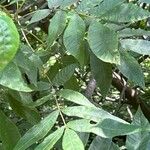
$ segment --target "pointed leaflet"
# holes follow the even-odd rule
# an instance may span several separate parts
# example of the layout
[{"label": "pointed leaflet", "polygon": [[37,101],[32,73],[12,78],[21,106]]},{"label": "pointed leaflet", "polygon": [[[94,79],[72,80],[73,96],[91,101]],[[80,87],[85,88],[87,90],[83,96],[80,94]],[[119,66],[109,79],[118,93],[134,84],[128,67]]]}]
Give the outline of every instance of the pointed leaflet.
[{"label": "pointed leaflet", "polygon": [[135,39],[123,39],[125,40],[121,40],[121,45],[124,49],[133,51],[140,54],[145,55],[150,55],[150,41],[138,39],[133,40]]},{"label": "pointed leaflet", "polygon": [[60,111],[55,111],[53,112],[45,118],[42,120],[41,121],[41,122],[34,126],[26,132],[24,136],[22,137],[21,138],[18,142],[14,149],[15,150],[25,150],[33,144],[44,137],[51,129],[55,123],[57,119],[59,112]]},{"label": "pointed leaflet", "polygon": [[81,140],[75,131],[72,130],[68,128],[66,128],[63,138],[63,140],[62,145],[64,150],[84,150],[84,146]]},{"label": "pointed leaflet", "polygon": [[90,63],[91,67],[91,70],[95,80],[97,81],[97,87],[98,85],[101,91],[101,94],[104,96],[106,96],[107,92],[108,92],[111,85],[112,77],[112,65],[108,63],[106,63],[97,58],[95,55],[91,55]]},{"label": "pointed leaflet", "polygon": [[117,117],[112,115],[106,111],[102,110],[104,109],[94,107],[78,106],[72,106],[74,107],[69,107],[62,109],[62,112],[67,115],[70,116],[74,116],[78,117],[83,118],[94,121],[94,122],[98,122],[103,119],[110,118],[118,121],[119,122],[126,123],[127,125],[127,122]]},{"label": "pointed leaflet", "polygon": [[101,150],[99,149],[106,150],[119,150],[119,148],[116,144],[112,142],[112,139],[104,138],[102,138],[98,136],[96,136],[92,142],[88,150]]},{"label": "pointed leaflet", "polygon": [[84,42],[83,40],[85,32],[85,24],[81,17],[77,14],[72,14],[69,22],[68,26],[65,31],[64,34],[63,38],[64,44],[68,52],[76,58],[80,63],[81,64],[83,64],[83,56],[84,58],[83,53],[84,48],[83,46]]},{"label": "pointed leaflet", "polygon": [[[141,147],[146,150],[146,146],[148,146],[148,143],[150,147],[150,135],[148,132],[140,132],[138,133],[137,133],[130,135],[127,136],[126,145],[127,149],[131,150],[135,150],[140,149],[140,147],[143,143],[144,141],[144,145]],[[140,108],[139,106],[139,108],[133,119],[133,120],[132,124],[135,125],[137,125],[144,129],[145,128],[149,126],[150,126],[150,124],[143,114]],[[149,138],[149,140],[146,141],[147,138]]]},{"label": "pointed leaflet", "polygon": [[0,71],[0,84],[11,89],[18,91],[26,92],[30,92],[32,91],[27,85],[24,81],[22,77],[21,73],[18,67],[15,63],[9,63],[1,73]]},{"label": "pointed leaflet", "polygon": [[60,96],[66,99],[67,100],[81,105],[91,107],[95,107],[86,97],[78,92],[72,90],[66,89],[63,90],[59,92],[59,96]]},{"label": "pointed leaflet", "polygon": [[118,42],[118,38],[117,33],[105,26],[98,22],[94,21],[90,26],[89,28],[88,35],[88,41],[91,49],[94,54],[100,59],[105,62],[113,63],[117,64],[119,63],[119,59]]},{"label": "pointed leaflet", "polygon": [[20,40],[19,39],[19,34],[15,25],[12,20],[12,19],[7,16],[2,12],[0,10],[0,71],[5,68],[8,63],[13,59],[18,49]]},{"label": "pointed leaflet", "polygon": [[4,113],[0,110],[0,135],[2,142],[4,150],[12,150],[16,144],[17,142],[20,138],[20,134],[18,129],[14,123],[6,117]]},{"label": "pointed leaflet", "polygon": [[48,9],[44,9],[40,10],[37,10],[33,15],[31,19],[30,24],[33,23],[38,22],[43,19],[47,17],[50,13],[50,10]]},{"label": "pointed leaflet", "polygon": [[122,50],[121,52],[120,50],[121,56],[121,62],[119,66],[118,64],[118,68],[123,75],[127,77],[130,81],[132,81],[137,85],[141,86],[143,88],[145,87],[144,78],[144,76],[142,70],[140,66],[134,57],[133,57],[126,52],[127,51]]},{"label": "pointed leaflet", "polygon": [[58,71],[58,72],[54,78],[53,77],[52,83],[57,86],[63,85],[63,84],[69,80],[74,73],[75,69],[77,65],[76,64],[72,64],[67,66],[63,68],[61,69],[63,70]]},{"label": "pointed leaflet", "polygon": [[48,150],[52,149],[55,144],[61,137],[64,131],[64,127],[62,127],[58,129],[54,132],[46,137],[43,142],[36,147],[35,150]]},{"label": "pointed leaflet", "polygon": [[57,38],[63,31],[65,29],[67,18],[67,13],[64,11],[57,11],[56,13],[50,21],[50,24],[48,30],[48,39],[47,43],[48,41],[48,46],[51,46],[53,43]]},{"label": "pointed leaflet", "polygon": [[123,4],[116,7],[108,12],[102,16],[102,18],[108,20],[116,22],[133,22],[145,19],[149,17],[150,16],[150,12],[149,12],[134,4],[130,3],[125,3],[127,4]]}]

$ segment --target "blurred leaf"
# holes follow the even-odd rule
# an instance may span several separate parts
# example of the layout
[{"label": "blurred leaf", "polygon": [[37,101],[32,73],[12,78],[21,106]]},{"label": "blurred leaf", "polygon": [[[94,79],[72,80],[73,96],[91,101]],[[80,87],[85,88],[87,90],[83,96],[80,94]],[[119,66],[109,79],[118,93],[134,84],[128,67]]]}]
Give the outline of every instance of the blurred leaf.
[{"label": "blurred leaf", "polygon": [[127,77],[130,81],[132,81],[137,85],[141,86],[143,88],[145,87],[144,76],[142,70],[140,66],[134,57],[133,57],[126,52],[127,51],[122,50],[121,52],[120,50],[121,58],[121,62],[119,66],[118,64],[118,68],[123,75]]},{"label": "blurred leaf", "polygon": [[14,57],[18,49],[20,41],[19,38],[19,34],[16,27],[11,18],[7,16],[7,15],[0,11],[0,73],[3,70]]},{"label": "blurred leaf", "polygon": [[67,51],[77,59],[82,66],[83,64],[84,58],[83,60],[84,55],[84,51],[83,40],[85,32],[85,29],[86,27],[84,22],[80,16],[76,14],[72,14],[68,25],[64,33],[63,39],[64,43],[65,46]]},{"label": "blurred leaf", "polygon": [[135,39],[123,39],[125,40],[121,40],[121,45],[124,49],[133,51],[140,54],[145,55],[150,55],[150,41],[143,40],[137,39],[133,40]]},{"label": "blurred leaf", "polygon": [[26,92],[30,92],[32,91],[27,85],[24,81],[23,79],[20,71],[16,64],[12,63],[9,63],[1,73],[0,71],[0,84],[11,89],[18,91]]},{"label": "blurred leaf", "polygon": [[88,41],[92,51],[96,56],[98,58],[105,62],[119,64],[119,59],[118,42],[118,38],[117,33],[105,26],[98,22],[94,21],[90,26],[89,28],[88,35]]},{"label": "blurred leaf", "polygon": [[14,149],[15,150],[27,150],[25,149],[29,147],[33,144],[44,137],[51,129],[55,123],[59,114],[59,112],[58,111],[54,111],[45,118],[42,120],[41,121],[41,122],[34,126],[25,133],[18,142]]},{"label": "blurred leaf", "polygon": [[58,129],[54,132],[46,137],[43,142],[36,147],[35,150],[48,150],[52,149],[56,142],[60,139],[63,134],[64,130],[64,127],[62,127]]},{"label": "blurred leaf", "polygon": [[51,46],[53,43],[61,33],[62,33],[66,26],[67,19],[67,15],[65,11],[57,11],[56,13],[50,21],[50,23],[48,31],[48,39],[47,43],[48,41],[48,46]]},{"label": "blurred leaf", "polygon": [[[140,132],[130,135],[127,136],[126,145],[127,149],[132,150],[149,150],[150,146],[150,133],[141,131],[142,132]],[[150,124],[143,114],[139,106],[138,110],[135,115],[132,122],[133,125],[137,125],[144,129],[150,126]]]},{"label": "blurred leaf", "polygon": [[4,149],[2,150],[12,150],[16,144],[17,142],[20,138],[21,137],[18,129],[14,123],[5,116],[5,115],[0,109],[0,135],[2,142],[3,145],[2,145]]},{"label": "blurred leaf", "polygon": [[62,145],[64,150],[84,150],[84,146],[81,140],[75,131],[72,130],[68,128],[66,128],[63,138],[63,140]]},{"label": "blurred leaf", "polygon": [[112,142],[112,139],[104,138],[102,138],[98,136],[96,136],[92,142],[88,150],[101,150],[99,149],[106,150],[120,150],[118,146]]},{"label": "blurred leaf", "polygon": [[60,96],[66,99],[67,100],[75,103],[78,104],[85,106],[91,107],[95,107],[86,97],[78,92],[71,90],[67,89],[63,89],[63,90],[59,92],[59,96]]},{"label": "blurred leaf", "polygon": [[41,10],[37,10],[33,15],[31,19],[30,24],[41,21],[41,20],[45,18],[50,14],[50,10],[48,9],[43,9]]},{"label": "blurred leaf", "polygon": [[97,58],[95,55],[91,55],[90,63],[91,67],[91,70],[95,80],[97,81],[97,87],[98,85],[101,91],[101,93],[103,96],[107,96],[106,95],[108,92],[111,85],[112,79],[112,65],[108,63],[106,63]]},{"label": "blurred leaf", "polygon": [[77,66],[76,64],[73,64],[69,65],[63,68],[59,71],[58,72],[54,78],[53,78],[52,82],[54,85],[58,86],[62,85],[69,80],[74,73],[75,69]]}]

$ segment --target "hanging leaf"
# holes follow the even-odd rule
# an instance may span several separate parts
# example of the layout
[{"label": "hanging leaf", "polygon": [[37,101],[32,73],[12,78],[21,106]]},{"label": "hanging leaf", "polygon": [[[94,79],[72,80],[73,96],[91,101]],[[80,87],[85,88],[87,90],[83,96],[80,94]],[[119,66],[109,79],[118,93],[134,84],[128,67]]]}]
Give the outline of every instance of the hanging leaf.
[{"label": "hanging leaf", "polygon": [[41,20],[45,18],[50,14],[50,10],[48,9],[43,9],[41,10],[37,10],[33,15],[31,19],[30,24],[41,21]]},{"label": "hanging leaf", "polygon": [[[126,145],[127,149],[132,150],[137,150],[139,149],[148,150],[148,146],[150,149],[150,134],[147,132],[140,132],[130,135],[127,136]],[[150,127],[150,124],[143,114],[139,106],[138,110],[135,115],[132,122],[133,125],[137,125],[141,127],[139,128],[143,128],[143,129],[148,127],[149,125]]]},{"label": "hanging leaf", "polygon": [[0,135],[2,142],[4,150],[12,150],[16,144],[17,142],[20,138],[20,134],[18,129],[14,123],[6,117],[4,113],[0,110]]},{"label": "hanging leaf", "polygon": [[72,130],[68,128],[66,128],[63,138],[63,140],[62,145],[64,150],[84,150],[84,146],[81,140],[75,131]]},{"label": "hanging leaf", "polygon": [[132,81],[137,85],[141,86],[143,88],[145,87],[144,76],[142,70],[140,66],[134,57],[133,57],[123,50],[121,52],[120,50],[121,56],[121,62],[119,66],[118,64],[118,68],[123,75],[127,77],[130,81]]},{"label": "hanging leaf", "polygon": [[63,38],[64,44],[68,52],[72,55],[79,61],[82,66],[83,63],[84,52],[84,47],[83,43],[84,44],[83,40],[85,32],[85,24],[81,17],[77,14],[72,14],[68,26],[65,31],[64,34]]},{"label": "hanging leaf", "polygon": [[57,111],[55,111],[53,112],[41,121],[41,122],[34,126],[25,133],[18,142],[14,149],[15,150],[27,150],[25,149],[29,147],[33,144],[44,137],[51,129],[55,123],[57,119],[59,112]]},{"label": "hanging leaf", "polygon": [[69,65],[64,68],[61,68],[63,69],[59,71],[53,79],[52,82],[54,85],[58,86],[62,85],[69,80],[74,73],[75,69],[77,65],[76,64],[73,64]]},{"label": "hanging leaf", "polygon": [[61,33],[62,35],[63,30],[65,29],[67,18],[67,13],[64,11],[57,11],[56,13],[50,21],[50,24],[48,30],[48,39],[47,43],[48,41],[48,46],[51,46],[53,43],[57,38]]},{"label": "hanging leaf", "polygon": [[92,142],[88,150],[101,150],[99,149],[106,150],[120,150],[118,146],[114,143],[113,144],[112,139],[104,138],[102,138],[98,136],[96,136]]},{"label": "hanging leaf", "polygon": [[108,92],[111,85],[112,79],[112,65],[108,63],[106,63],[97,58],[95,55],[91,55],[90,63],[91,67],[91,70],[94,77],[94,80],[95,78],[97,82],[96,82],[99,87],[101,91],[101,94],[105,97]]},{"label": "hanging leaf", "polygon": [[98,22],[95,22],[95,21],[90,25],[88,33],[88,41],[92,51],[98,58],[105,62],[119,64],[119,57],[118,44],[118,40],[117,33],[116,33],[112,30]]},{"label": "hanging leaf", "polygon": [[67,100],[81,105],[91,107],[95,107],[86,97],[78,92],[72,90],[66,89],[63,90],[59,92],[59,96],[60,96],[66,99]]},{"label": "hanging leaf", "polygon": [[121,45],[124,49],[133,51],[140,54],[145,55],[150,55],[150,41],[149,41],[138,39],[133,40],[135,39],[123,39],[125,40],[121,40]]},{"label": "hanging leaf", "polygon": [[62,127],[58,129],[54,132],[46,137],[43,142],[36,147],[35,150],[48,150],[52,149],[55,144],[61,137],[64,131],[64,127]]},{"label": "hanging leaf", "polygon": [[1,73],[0,71],[0,84],[11,89],[18,91],[26,92],[30,92],[33,90],[31,89],[30,89],[24,81],[23,79],[20,71],[16,64],[12,63],[9,63]]},{"label": "hanging leaf", "polygon": [[18,49],[20,40],[19,39],[19,34],[16,27],[11,18],[7,16],[7,15],[0,11],[0,70],[1,72],[14,57]]}]

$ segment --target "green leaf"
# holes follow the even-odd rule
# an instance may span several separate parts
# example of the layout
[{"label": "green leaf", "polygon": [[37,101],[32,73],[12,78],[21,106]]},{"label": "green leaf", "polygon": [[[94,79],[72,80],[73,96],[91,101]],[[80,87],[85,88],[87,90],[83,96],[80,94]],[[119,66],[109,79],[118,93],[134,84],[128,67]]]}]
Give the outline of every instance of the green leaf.
[{"label": "green leaf", "polygon": [[142,70],[140,66],[134,57],[133,57],[126,52],[127,51],[122,50],[121,52],[120,50],[121,56],[121,62],[119,66],[118,64],[118,68],[123,75],[127,77],[130,81],[132,81],[137,85],[141,86],[143,88],[145,87],[144,78],[144,76]]},{"label": "green leaf", "polygon": [[43,98],[38,99],[34,102],[29,103],[28,106],[31,107],[37,107],[42,105],[48,101],[52,99],[53,95],[54,94],[48,94],[48,95],[41,97]]},{"label": "green leaf", "polygon": [[7,99],[11,107],[16,114],[25,119],[30,123],[34,125],[35,124],[37,124],[40,120],[40,116],[38,112],[35,108],[29,108],[31,107],[24,105],[24,104],[20,102],[22,101],[18,99],[16,95],[12,95],[8,93],[6,96]]},{"label": "green leaf", "polygon": [[48,2],[48,6],[51,10],[51,8],[56,8],[60,6],[63,8],[70,6],[75,3],[79,1],[77,0],[47,0]]},{"label": "green leaf", "polygon": [[31,19],[30,24],[33,23],[38,22],[45,18],[50,14],[50,10],[48,9],[43,9],[41,10],[37,10],[33,15]]},{"label": "green leaf", "polygon": [[64,131],[64,127],[62,127],[58,129],[54,132],[46,137],[43,142],[36,147],[35,150],[48,150],[52,149],[55,144],[61,137]]},{"label": "green leaf", "polygon": [[59,96],[60,96],[66,99],[67,100],[75,103],[78,104],[89,107],[95,107],[86,97],[78,92],[72,90],[66,89],[63,90],[59,92]]},{"label": "green leaf", "polygon": [[[128,28],[124,29],[118,32],[120,38],[131,37],[137,36],[141,36],[145,35],[146,36],[150,36],[150,31],[148,31],[141,29],[133,29]],[[124,40],[120,41],[124,44]],[[127,40],[129,40],[128,38]],[[133,44],[132,46],[134,46]]]},{"label": "green leaf", "polygon": [[106,63],[97,58],[95,55],[91,55],[90,64],[92,73],[97,82],[97,84],[99,87],[101,91],[101,93],[103,96],[107,96],[106,95],[108,92],[111,85],[112,79],[112,65],[108,63]]},{"label": "green leaf", "polygon": [[50,21],[50,24],[48,30],[48,39],[47,43],[48,41],[48,46],[51,46],[53,43],[57,38],[64,30],[66,26],[67,17],[67,13],[64,11],[57,11],[56,13]]},{"label": "green leaf", "polygon": [[62,85],[69,80],[74,73],[75,69],[77,66],[76,64],[72,64],[67,66],[63,68],[61,68],[63,69],[59,71],[53,79],[52,82],[54,85],[58,86]]},{"label": "green leaf", "polygon": [[4,113],[0,110],[0,135],[2,142],[4,150],[12,150],[16,144],[17,142],[20,138],[20,134],[18,129],[14,123],[6,117]]},{"label": "green leaf", "polygon": [[24,136],[22,137],[21,138],[18,142],[14,149],[15,150],[27,150],[25,149],[29,147],[33,144],[44,137],[51,129],[55,123],[59,114],[59,111],[55,111],[53,112],[41,121],[41,122],[34,126],[26,132]]},{"label": "green leaf", "polygon": [[118,38],[117,33],[107,27],[103,25],[98,22],[94,21],[90,26],[89,28],[88,35],[88,41],[91,49],[94,54],[100,59],[105,62],[118,64],[119,63],[119,59],[118,42]]},{"label": "green leaf", "polygon": [[[147,148],[149,144],[149,148],[150,146],[150,134],[147,132],[140,132],[138,133],[137,133],[130,135],[127,136],[126,145],[127,149],[132,150],[139,150],[143,149],[144,150],[148,150]],[[141,126],[139,127],[143,129],[148,127],[149,125],[150,127],[150,124],[146,118],[145,117],[140,108],[140,106],[133,119],[133,120],[132,124],[135,125]]]},{"label": "green leaf", "polygon": [[85,29],[86,27],[84,22],[81,17],[77,14],[72,14],[69,23],[64,33],[63,39],[64,43],[65,46],[68,52],[72,55],[79,61],[81,65],[83,64],[84,50],[83,43],[84,45],[83,37],[84,39]]},{"label": "green leaf", "polygon": [[102,138],[98,136],[96,136],[92,142],[88,150],[101,150],[99,149],[106,150],[119,150],[119,147],[115,144],[112,142],[112,139],[104,138]]},{"label": "green leaf", "polygon": [[135,39],[123,39],[125,40],[121,40],[121,45],[124,49],[133,51],[140,54],[145,55],[150,55],[150,41],[149,41],[138,39],[133,40]]},{"label": "green leaf", "polygon": [[62,109],[62,112],[67,115],[70,116],[74,116],[78,117],[83,118],[94,121],[95,122],[99,122],[101,120],[108,118],[109,118],[119,121],[117,122],[127,123],[127,122],[117,117],[112,115],[106,111],[102,110],[104,109],[93,107],[79,106],[75,106],[73,107],[69,107]]},{"label": "green leaf", "polygon": [[26,92],[30,92],[33,90],[31,89],[30,89],[24,81],[23,79],[20,71],[16,64],[12,63],[9,63],[1,73],[0,71],[0,84],[11,89],[18,91]]},{"label": "green leaf", "polygon": [[0,10],[0,59],[1,57],[0,62],[0,70],[1,72],[14,57],[18,49],[20,41],[19,38],[19,34],[16,27],[11,18],[6,15],[2,12]]},{"label": "green leaf", "polygon": [[81,140],[75,131],[72,130],[68,128],[66,128],[63,138],[63,140],[62,145],[64,150],[84,150],[84,146]]},{"label": "green leaf", "polygon": [[150,0],[139,0],[139,2],[146,3],[150,4]]},{"label": "green leaf", "polygon": [[145,19],[149,17],[150,15],[150,13],[147,11],[136,5],[131,3],[126,3],[128,4],[124,4],[120,5],[109,11],[104,15],[103,16],[102,18],[108,20],[118,22],[133,22]]}]

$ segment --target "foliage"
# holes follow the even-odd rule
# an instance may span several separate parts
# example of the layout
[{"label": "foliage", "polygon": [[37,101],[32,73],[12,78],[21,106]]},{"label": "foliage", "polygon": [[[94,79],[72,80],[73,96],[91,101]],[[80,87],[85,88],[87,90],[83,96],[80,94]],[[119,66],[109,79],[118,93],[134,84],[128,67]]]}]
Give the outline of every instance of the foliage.
[{"label": "foliage", "polygon": [[148,0],[92,0],[46,0],[33,1],[25,0],[13,0],[9,2],[2,0],[0,3],[0,149],[5,150],[24,150],[28,149],[43,150],[56,149],[73,150],[82,150],[87,149],[91,150],[108,149],[117,150],[125,148],[133,150],[150,150],[150,119],[149,100],[145,98],[149,95],[149,85],[150,79],[148,76],[150,72],[149,68],[150,60],[150,43],[149,38],[150,34],[149,27],[150,6]]}]

